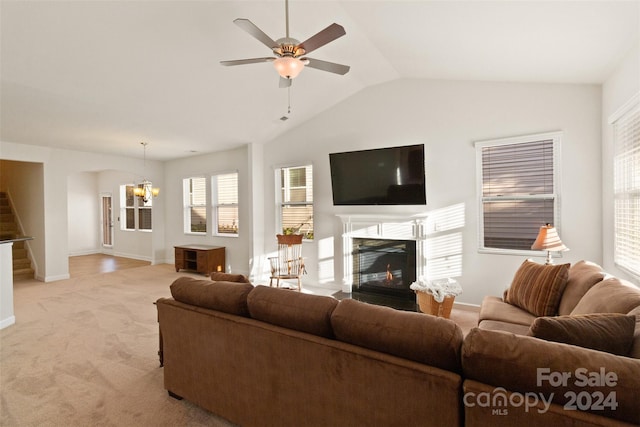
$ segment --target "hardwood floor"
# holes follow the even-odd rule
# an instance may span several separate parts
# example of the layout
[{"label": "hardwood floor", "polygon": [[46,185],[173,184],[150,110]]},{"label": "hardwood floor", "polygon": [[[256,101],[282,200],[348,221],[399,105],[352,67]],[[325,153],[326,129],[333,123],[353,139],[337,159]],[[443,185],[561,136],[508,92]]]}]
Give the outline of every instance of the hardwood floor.
[{"label": "hardwood floor", "polygon": [[150,265],[150,262],[133,259],[102,254],[93,254],[87,255],[69,257],[69,271],[70,277],[77,277],[94,274],[111,272],[113,271]]}]

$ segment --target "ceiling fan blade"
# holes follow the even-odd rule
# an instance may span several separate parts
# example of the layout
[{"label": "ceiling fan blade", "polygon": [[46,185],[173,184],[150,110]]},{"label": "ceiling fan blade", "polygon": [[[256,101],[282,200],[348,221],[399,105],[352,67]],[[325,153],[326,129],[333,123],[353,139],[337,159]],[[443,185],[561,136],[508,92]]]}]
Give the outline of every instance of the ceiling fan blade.
[{"label": "ceiling fan blade", "polygon": [[250,20],[242,18],[236,18],[233,22],[238,26],[258,40],[271,49],[273,49],[279,45],[254,24]]},{"label": "ceiling fan blade", "polygon": [[280,77],[279,84],[279,88],[286,88],[290,87],[292,83],[292,79],[288,79],[286,78]]},{"label": "ceiling fan blade", "polygon": [[232,66],[249,64],[266,62],[270,62],[276,59],[273,57],[264,57],[262,58],[255,58],[238,60],[234,60],[220,61],[220,64],[224,66]]},{"label": "ceiling fan blade", "polygon": [[297,46],[304,48],[305,53],[309,53],[346,34],[344,28],[338,24],[334,23],[329,26],[303,42]]},{"label": "ceiling fan blade", "polygon": [[350,66],[339,64],[321,60],[310,58],[302,58],[309,61],[306,67],[309,67],[337,74],[344,75],[350,70]]}]

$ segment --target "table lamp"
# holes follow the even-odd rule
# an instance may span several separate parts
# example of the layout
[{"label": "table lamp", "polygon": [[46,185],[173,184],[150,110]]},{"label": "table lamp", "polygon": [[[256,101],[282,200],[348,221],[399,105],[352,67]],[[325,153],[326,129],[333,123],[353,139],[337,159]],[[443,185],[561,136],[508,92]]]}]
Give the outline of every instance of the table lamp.
[{"label": "table lamp", "polygon": [[555,228],[551,224],[547,223],[545,226],[541,226],[537,237],[531,248],[534,250],[547,250],[547,255],[545,265],[552,265],[553,263],[551,256],[551,251],[566,251],[568,249],[562,242]]}]

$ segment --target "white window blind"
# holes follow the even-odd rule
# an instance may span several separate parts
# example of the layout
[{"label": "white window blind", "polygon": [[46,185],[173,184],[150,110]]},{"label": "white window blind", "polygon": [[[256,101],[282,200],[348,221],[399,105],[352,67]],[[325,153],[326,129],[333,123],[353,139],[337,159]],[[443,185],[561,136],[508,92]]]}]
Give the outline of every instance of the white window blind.
[{"label": "white window blind", "polygon": [[216,227],[217,233],[221,235],[238,235],[239,220],[238,215],[238,172],[233,173],[221,174],[212,177],[212,189],[214,189],[214,197],[211,198],[215,201],[214,208],[217,226]]},{"label": "white window blind", "polygon": [[560,137],[560,133],[554,133],[476,143],[479,173],[480,217],[480,249],[490,251],[530,251],[541,226],[548,223],[557,225],[557,153]]},{"label": "white window blind", "polygon": [[613,121],[614,139],[614,261],[618,266],[640,277],[640,105],[637,95],[624,109],[621,115]]},{"label": "white window blind", "polygon": [[184,229],[185,233],[206,233],[207,227],[207,213],[206,190],[206,179],[203,177],[192,177],[183,179],[184,213]]},{"label": "white window blind", "polygon": [[305,239],[313,239],[314,235],[313,226],[313,173],[311,165],[283,168],[279,169],[280,197],[280,215],[282,234],[291,234],[298,233],[303,234]]}]

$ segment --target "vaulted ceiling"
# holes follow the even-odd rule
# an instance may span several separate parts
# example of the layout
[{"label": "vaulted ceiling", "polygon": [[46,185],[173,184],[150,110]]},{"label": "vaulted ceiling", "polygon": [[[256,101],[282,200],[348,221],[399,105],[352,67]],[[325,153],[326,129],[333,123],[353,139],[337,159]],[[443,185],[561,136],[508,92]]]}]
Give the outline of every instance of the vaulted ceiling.
[{"label": "vaulted ceiling", "polygon": [[248,18],[274,40],[285,36],[285,0],[245,1],[14,1],[0,0],[1,46],[0,141],[11,142],[141,157],[140,141],[148,141],[147,158],[165,160],[233,148],[246,143],[265,143],[367,87],[396,79],[409,78],[601,84],[625,55],[639,41],[640,1],[322,1],[290,0],[290,36],[303,41],[335,21],[345,27],[346,35],[312,53],[314,58],[350,65],[350,73],[342,76],[306,68],[294,81],[291,90],[278,88],[278,74],[269,62],[226,68],[218,63],[223,60],[270,56],[269,49],[232,23],[235,18]]}]

